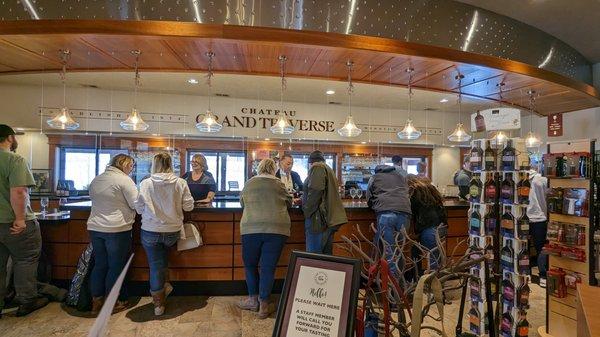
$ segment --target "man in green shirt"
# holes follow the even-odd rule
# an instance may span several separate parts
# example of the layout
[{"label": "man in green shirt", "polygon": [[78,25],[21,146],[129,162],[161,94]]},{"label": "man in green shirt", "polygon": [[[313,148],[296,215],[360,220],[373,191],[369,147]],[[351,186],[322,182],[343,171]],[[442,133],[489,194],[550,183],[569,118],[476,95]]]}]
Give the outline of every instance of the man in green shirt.
[{"label": "man in green shirt", "polygon": [[0,318],[6,292],[6,279],[8,259],[12,259],[14,274],[14,282],[16,293],[16,301],[20,304],[16,314],[20,316],[24,316],[48,304],[48,299],[44,297],[39,297],[37,289],[37,271],[42,242],[39,226],[29,204],[29,187],[34,186],[35,182],[30,170],[24,158],[14,153],[18,145],[15,131],[7,125],[0,124]]}]

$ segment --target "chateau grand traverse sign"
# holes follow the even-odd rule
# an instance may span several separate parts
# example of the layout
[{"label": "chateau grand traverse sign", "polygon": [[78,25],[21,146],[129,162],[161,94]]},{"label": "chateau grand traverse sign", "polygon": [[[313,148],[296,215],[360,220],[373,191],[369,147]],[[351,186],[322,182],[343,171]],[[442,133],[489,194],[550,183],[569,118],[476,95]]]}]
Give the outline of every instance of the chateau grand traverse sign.
[{"label": "chateau grand traverse sign", "polygon": [[356,259],[294,251],[291,256],[283,291],[279,303],[273,337],[345,337],[354,335],[354,325],[360,278],[360,261]]}]

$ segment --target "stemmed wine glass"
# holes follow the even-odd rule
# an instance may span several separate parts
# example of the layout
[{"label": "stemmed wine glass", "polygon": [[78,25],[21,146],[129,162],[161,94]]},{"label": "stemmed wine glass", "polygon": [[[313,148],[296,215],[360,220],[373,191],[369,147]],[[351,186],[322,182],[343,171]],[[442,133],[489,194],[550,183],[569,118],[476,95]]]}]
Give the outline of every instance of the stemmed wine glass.
[{"label": "stemmed wine glass", "polygon": [[357,196],[359,200],[359,206],[362,202],[362,200],[361,200],[363,195],[363,191],[362,189],[358,189],[357,192]]},{"label": "stemmed wine glass", "polygon": [[47,197],[42,197],[40,200],[40,204],[42,209],[41,210],[42,215],[45,215],[46,213],[46,209],[49,204],[49,198]]},{"label": "stemmed wine glass", "polygon": [[357,194],[357,189],[353,187],[353,188],[350,189],[350,195],[352,199],[352,200],[353,205],[355,201],[354,199],[356,198]]}]

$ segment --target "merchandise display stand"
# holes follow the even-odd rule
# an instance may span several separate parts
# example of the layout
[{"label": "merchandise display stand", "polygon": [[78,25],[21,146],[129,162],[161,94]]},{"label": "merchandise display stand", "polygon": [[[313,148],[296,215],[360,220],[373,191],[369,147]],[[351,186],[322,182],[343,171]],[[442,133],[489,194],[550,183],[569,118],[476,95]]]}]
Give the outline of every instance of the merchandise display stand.
[{"label": "merchandise display stand", "polygon": [[577,328],[577,284],[581,283],[585,284],[596,283],[592,267],[593,253],[592,245],[594,224],[593,219],[597,218],[594,190],[595,164],[594,156],[595,150],[595,141],[584,140],[580,141],[548,143],[548,152],[544,157],[544,174],[548,179],[549,191],[547,200],[548,210],[548,242],[543,250],[549,255],[546,300],[547,326],[539,329],[547,336],[560,337],[573,336]]}]

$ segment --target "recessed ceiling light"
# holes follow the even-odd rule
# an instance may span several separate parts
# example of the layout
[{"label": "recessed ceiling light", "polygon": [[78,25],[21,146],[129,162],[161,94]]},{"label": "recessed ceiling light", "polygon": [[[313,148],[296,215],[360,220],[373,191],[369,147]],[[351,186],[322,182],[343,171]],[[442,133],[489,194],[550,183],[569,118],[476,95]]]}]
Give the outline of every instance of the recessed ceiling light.
[{"label": "recessed ceiling light", "polygon": [[335,91],[331,89],[330,89],[326,91],[326,94],[329,95],[334,95],[335,93]]},{"label": "recessed ceiling light", "polygon": [[188,81],[188,83],[193,84],[198,84],[199,82],[198,80],[194,78],[190,78]]},{"label": "recessed ceiling light", "polygon": [[448,102],[448,99],[444,98],[440,100],[440,103],[444,103]]}]

